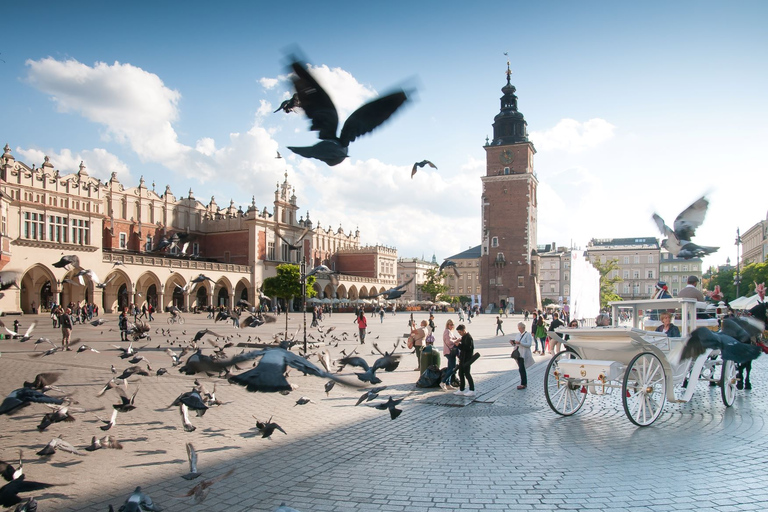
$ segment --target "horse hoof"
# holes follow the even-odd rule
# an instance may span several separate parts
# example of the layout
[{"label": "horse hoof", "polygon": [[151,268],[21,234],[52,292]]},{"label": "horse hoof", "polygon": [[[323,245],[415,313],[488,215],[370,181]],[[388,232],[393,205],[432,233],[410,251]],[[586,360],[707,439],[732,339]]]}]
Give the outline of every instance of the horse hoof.
[{"label": "horse hoof", "polygon": [[742,381],[738,381],[736,385],[737,389],[740,390],[744,389],[744,385]]},{"label": "horse hoof", "polygon": [[753,389],[750,382],[746,382],[744,386],[744,389],[749,390]]}]

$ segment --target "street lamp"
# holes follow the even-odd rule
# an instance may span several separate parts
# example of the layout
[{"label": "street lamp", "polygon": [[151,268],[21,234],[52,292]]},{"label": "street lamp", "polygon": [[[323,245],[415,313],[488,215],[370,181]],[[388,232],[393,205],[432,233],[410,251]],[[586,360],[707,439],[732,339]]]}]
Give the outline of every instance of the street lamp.
[{"label": "street lamp", "polygon": [[737,236],[735,242],[737,254],[736,252],[736,260],[737,262],[735,282],[736,288],[736,297],[738,298],[740,295],[740,258],[739,253],[740,245],[742,244],[742,240],[740,236],[740,230],[741,229],[737,228]]}]

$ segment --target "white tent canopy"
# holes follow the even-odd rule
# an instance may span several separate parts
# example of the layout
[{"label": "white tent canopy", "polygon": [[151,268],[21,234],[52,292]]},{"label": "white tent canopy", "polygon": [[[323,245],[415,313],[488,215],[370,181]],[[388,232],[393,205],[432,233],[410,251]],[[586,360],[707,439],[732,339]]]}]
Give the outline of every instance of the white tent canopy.
[{"label": "white tent canopy", "polygon": [[757,294],[748,297],[744,296],[738,298],[734,300],[729,303],[730,307],[734,309],[746,310],[750,309],[755,306],[759,303],[759,298]]}]

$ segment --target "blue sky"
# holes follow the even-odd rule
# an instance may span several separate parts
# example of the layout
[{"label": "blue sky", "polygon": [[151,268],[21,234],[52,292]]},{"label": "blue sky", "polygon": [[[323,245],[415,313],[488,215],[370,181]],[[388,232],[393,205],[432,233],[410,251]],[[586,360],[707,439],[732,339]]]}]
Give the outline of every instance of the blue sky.
[{"label": "blue sky", "polygon": [[[535,167],[539,181],[539,243],[584,246],[591,237],[660,236],[649,217],[655,210],[671,224],[678,212],[706,192],[711,209],[696,241],[723,248],[706,263],[718,264],[735,257],[735,228],[745,230],[766,216],[768,201],[752,184],[765,176],[768,104],[765,100],[768,4],[764,2],[385,2],[294,2],[286,7],[276,2],[17,2],[4,6],[4,39],[0,46],[5,122],[0,130],[0,144],[10,143],[17,159],[38,166],[46,154],[63,173],[74,172],[82,159],[91,174],[106,180],[114,170],[126,186],[136,186],[140,175],[162,191],[167,183],[178,198],[190,189],[206,205],[213,195],[219,205],[271,205],[275,185],[287,170],[302,210],[325,227],[360,229],[364,242],[397,246],[400,256],[445,257],[479,243],[480,178],[486,168],[483,144],[498,111],[508,51],[519,102],[537,151]],[[303,116],[271,113],[290,92],[285,66],[285,51],[298,46],[345,117],[361,104],[397,86],[417,87],[413,101],[380,129],[351,143],[349,159],[334,168],[294,156],[285,146],[314,144],[317,139]],[[422,158],[434,161],[439,170],[421,170],[411,180],[410,167]]]}]

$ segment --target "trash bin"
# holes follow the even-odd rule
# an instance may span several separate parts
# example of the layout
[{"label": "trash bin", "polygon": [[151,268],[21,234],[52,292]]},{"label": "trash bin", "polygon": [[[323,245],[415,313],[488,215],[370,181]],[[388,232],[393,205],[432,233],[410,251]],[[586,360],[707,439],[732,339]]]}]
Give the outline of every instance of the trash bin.
[{"label": "trash bin", "polygon": [[434,365],[439,369],[441,362],[441,356],[440,351],[436,349],[433,345],[426,345],[423,350],[421,354],[420,363],[419,367],[422,374],[429,366]]}]

